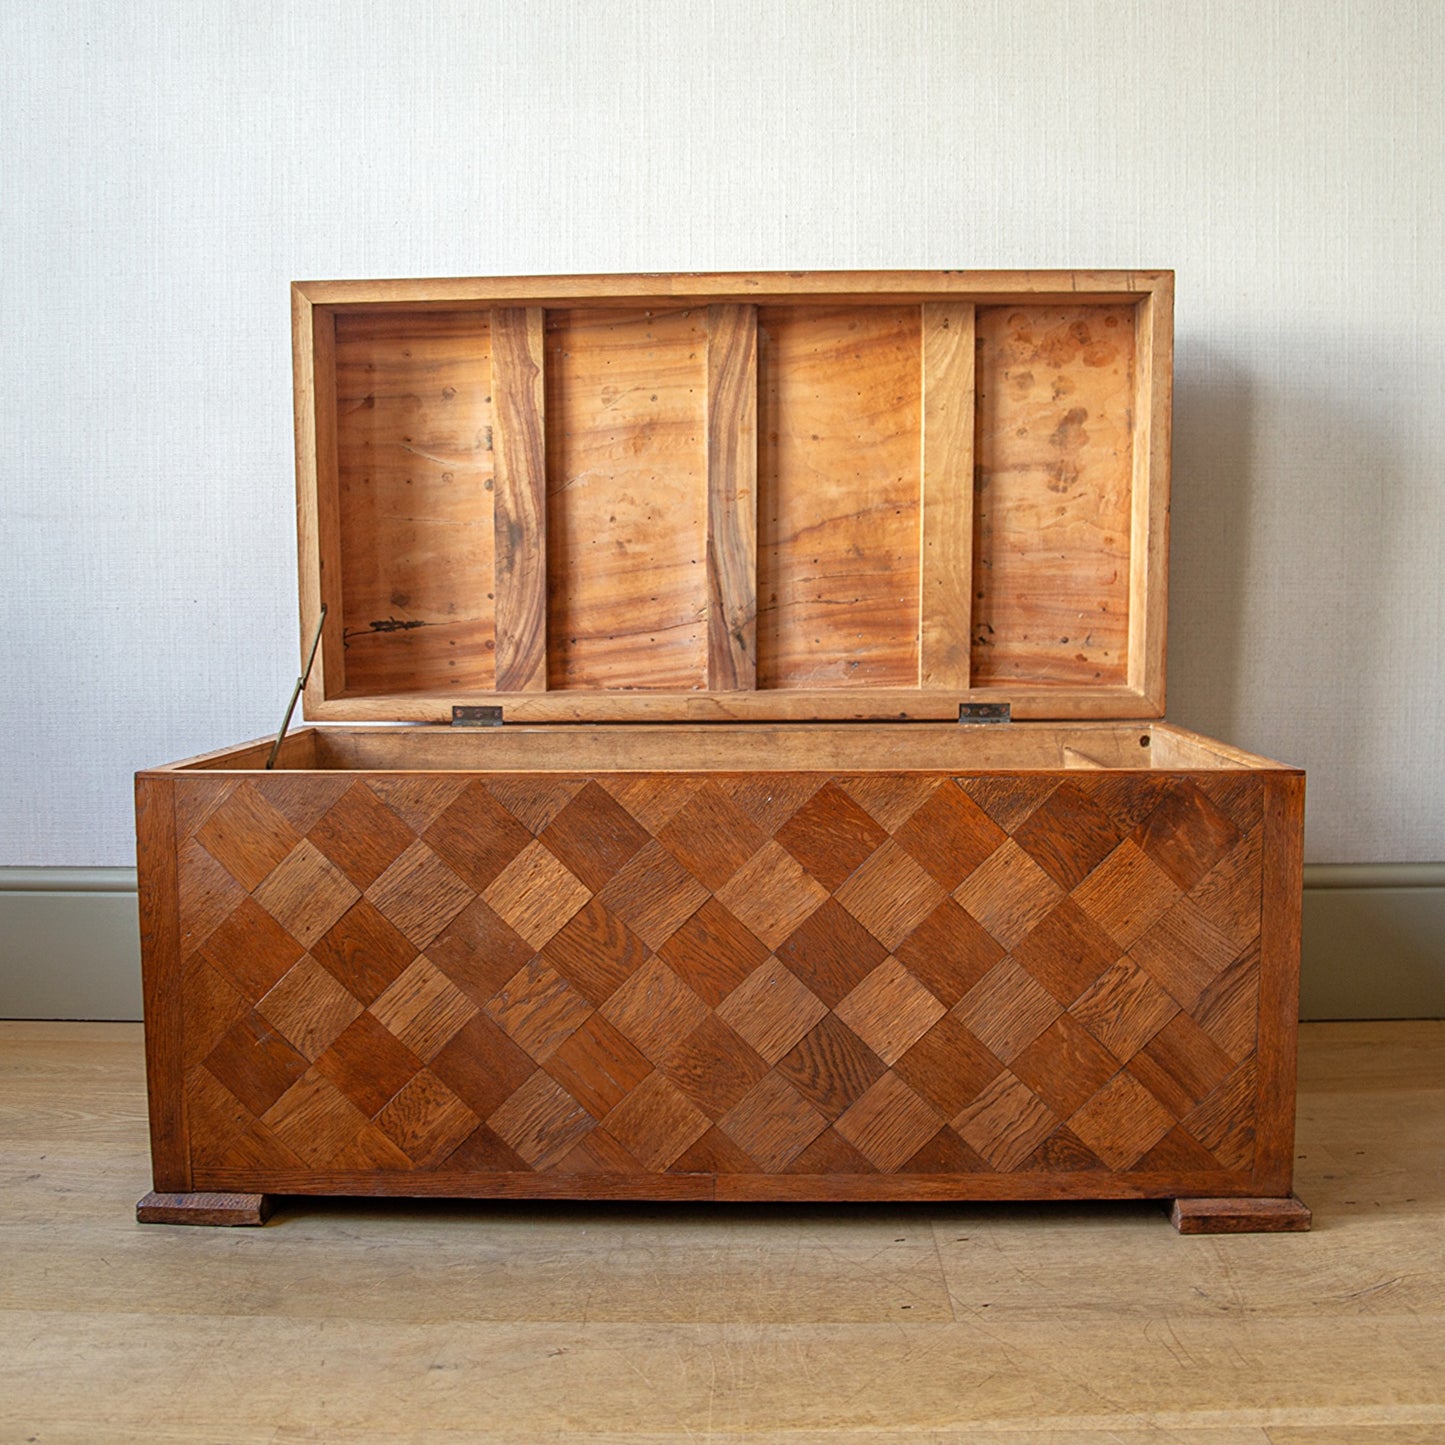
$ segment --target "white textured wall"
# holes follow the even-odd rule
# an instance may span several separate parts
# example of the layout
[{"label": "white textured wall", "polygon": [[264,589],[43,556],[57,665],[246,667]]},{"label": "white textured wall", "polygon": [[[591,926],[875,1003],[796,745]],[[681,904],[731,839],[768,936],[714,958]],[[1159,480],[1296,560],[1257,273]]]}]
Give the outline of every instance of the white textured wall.
[{"label": "white textured wall", "polygon": [[1442,180],[1445,176],[1445,6],[1438,0],[508,0],[18,0],[0,6],[0,558],[1,864],[126,864],[133,769],[272,730],[296,667],[287,287],[292,278],[715,268],[1175,266],[1179,279],[1170,716],[1310,768],[1310,856],[1318,861],[1421,860],[1445,856],[1445,728],[1441,727],[1445,448]]}]

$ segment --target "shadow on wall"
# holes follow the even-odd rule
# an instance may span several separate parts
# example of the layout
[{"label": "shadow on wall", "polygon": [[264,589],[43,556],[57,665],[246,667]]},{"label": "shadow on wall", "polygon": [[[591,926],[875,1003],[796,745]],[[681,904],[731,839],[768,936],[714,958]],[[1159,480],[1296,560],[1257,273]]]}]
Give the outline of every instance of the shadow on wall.
[{"label": "shadow on wall", "polygon": [[1393,531],[1406,483],[1397,450],[1353,400],[1293,377],[1271,398],[1240,367],[1192,342],[1176,375],[1170,592],[1169,716],[1187,726],[1317,771],[1310,781],[1306,847],[1309,861],[1357,861],[1359,839],[1390,837],[1390,795],[1381,783],[1381,760],[1408,741],[1390,733],[1407,722],[1368,705],[1388,694],[1386,648],[1402,645],[1392,631],[1390,578],[1409,541]]},{"label": "shadow on wall", "polygon": [[1237,724],[1241,671],[1236,663],[1249,640],[1244,611],[1252,471],[1253,398],[1246,373],[1197,346],[1180,346],[1186,356],[1176,359],[1174,395],[1168,658],[1168,713],[1173,720],[1228,741]]}]

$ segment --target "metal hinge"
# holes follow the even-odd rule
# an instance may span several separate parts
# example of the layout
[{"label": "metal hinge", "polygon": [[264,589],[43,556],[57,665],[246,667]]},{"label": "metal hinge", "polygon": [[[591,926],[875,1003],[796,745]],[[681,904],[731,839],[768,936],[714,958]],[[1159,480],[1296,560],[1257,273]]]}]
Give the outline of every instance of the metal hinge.
[{"label": "metal hinge", "polygon": [[1007,702],[997,703],[963,703],[959,705],[958,722],[963,725],[988,725],[1007,724],[1011,722],[1011,704]]},{"label": "metal hinge", "polygon": [[503,727],[503,708],[498,705],[453,705],[451,726],[464,728]]},{"label": "metal hinge", "polygon": [[323,603],[320,608],[316,629],[302,672],[298,677],[275,740],[264,765],[265,770],[273,770],[287,734],[297,704],[309,679],[321,641],[329,606]]}]

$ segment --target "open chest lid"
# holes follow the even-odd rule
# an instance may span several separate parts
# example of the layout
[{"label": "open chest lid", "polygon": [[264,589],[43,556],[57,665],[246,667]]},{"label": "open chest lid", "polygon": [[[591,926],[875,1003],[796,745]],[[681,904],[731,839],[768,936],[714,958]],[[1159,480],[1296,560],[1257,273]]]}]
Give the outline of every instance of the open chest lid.
[{"label": "open chest lid", "polygon": [[293,289],[302,645],[322,631],[304,702],[309,719],[449,721],[455,705],[500,705],[506,721],[957,718],[961,703],[1009,703],[1016,719],[1144,718],[1163,712],[1173,279],[1170,272],[864,272],[670,275],[297,283]]}]

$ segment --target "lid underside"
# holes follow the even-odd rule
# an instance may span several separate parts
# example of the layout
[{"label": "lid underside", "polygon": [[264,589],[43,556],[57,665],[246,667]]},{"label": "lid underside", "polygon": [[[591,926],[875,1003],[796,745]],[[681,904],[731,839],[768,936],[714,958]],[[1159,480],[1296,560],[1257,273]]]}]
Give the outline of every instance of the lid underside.
[{"label": "lid underside", "polygon": [[303,633],[329,609],[305,713],[315,718],[446,720],[454,704],[500,701],[509,719],[951,718],[962,701],[1011,701],[1015,717],[1149,717],[1162,712],[1172,277],[1167,273],[892,273],[833,275],[568,278],[424,283],[305,283],[294,288]]}]

